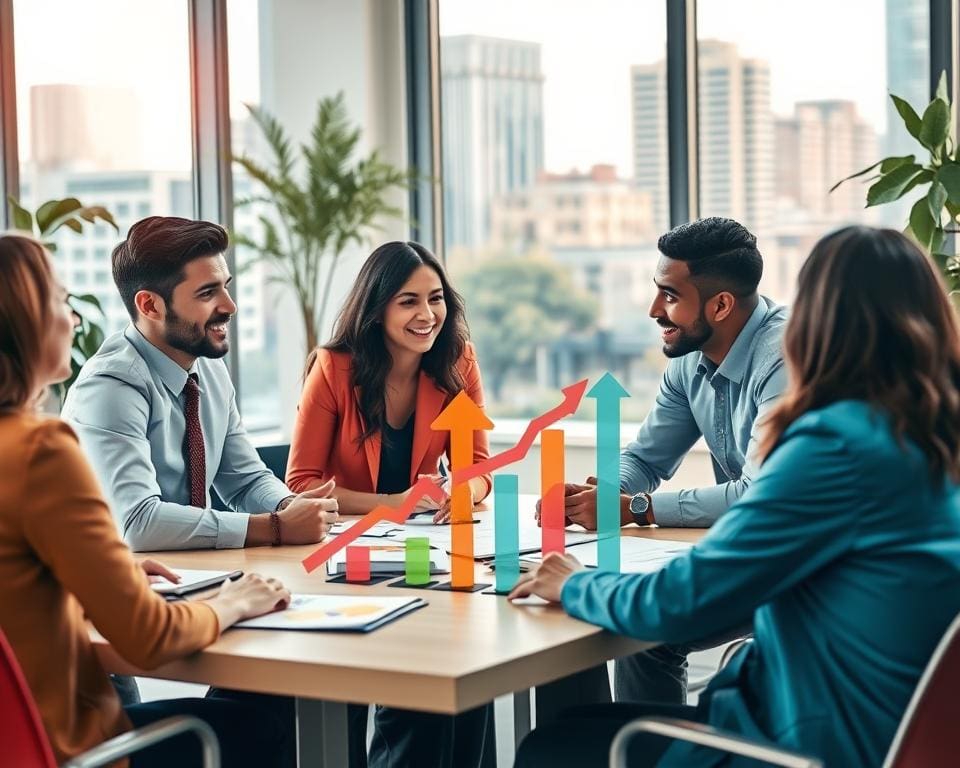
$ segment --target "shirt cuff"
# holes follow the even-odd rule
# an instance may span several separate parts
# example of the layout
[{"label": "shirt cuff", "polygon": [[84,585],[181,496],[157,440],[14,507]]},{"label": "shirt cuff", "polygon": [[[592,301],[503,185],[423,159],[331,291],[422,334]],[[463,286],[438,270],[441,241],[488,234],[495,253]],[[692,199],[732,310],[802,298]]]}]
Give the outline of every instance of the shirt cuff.
[{"label": "shirt cuff", "polygon": [[675,492],[662,492],[651,495],[653,516],[656,524],[662,527],[684,527],[681,503],[679,494]]},{"label": "shirt cuff", "polygon": [[229,512],[219,513],[216,549],[241,548],[245,546],[250,514]]}]

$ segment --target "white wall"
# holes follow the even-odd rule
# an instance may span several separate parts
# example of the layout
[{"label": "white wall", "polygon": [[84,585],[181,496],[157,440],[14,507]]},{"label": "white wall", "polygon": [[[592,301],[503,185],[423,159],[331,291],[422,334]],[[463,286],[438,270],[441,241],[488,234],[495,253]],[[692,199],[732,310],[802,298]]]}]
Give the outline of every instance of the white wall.
[{"label": "white wall", "polygon": [[[320,98],[344,91],[349,118],[363,128],[359,151],[364,153],[379,147],[384,159],[402,168],[407,166],[406,102],[402,3],[375,0],[260,0],[260,75],[263,106],[280,120],[296,142],[307,140]],[[283,436],[289,439],[300,390],[300,379],[305,354],[302,323],[295,301],[287,294],[281,297],[280,326],[284,330],[278,341],[279,375]],[[352,248],[340,258],[321,340],[327,339],[334,316],[361,263],[372,248]],[[373,234],[375,245],[390,239],[408,239],[409,225],[406,215],[402,219],[385,221],[383,229]],[[405,190],[394,194],[391,203],[406,212],[409,204]]]}]

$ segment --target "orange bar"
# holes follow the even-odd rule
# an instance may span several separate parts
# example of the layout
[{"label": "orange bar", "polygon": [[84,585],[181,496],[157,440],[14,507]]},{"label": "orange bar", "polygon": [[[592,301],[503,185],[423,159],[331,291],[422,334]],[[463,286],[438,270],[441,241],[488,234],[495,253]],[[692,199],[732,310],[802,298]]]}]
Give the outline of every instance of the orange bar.
[{"label": "orange bar", "polygon": [[346,551],[346,582],[366,582],[370,581],[370,548],[365,546],[347,546]]},{"label": "orange bar", "polygon": [[541,434],[541,507],[542,551],[544,555],[553,552],[563,553],[565,548],[564,528],[565,516],[564,491],[564,431],[559,429],[545,429]]}]

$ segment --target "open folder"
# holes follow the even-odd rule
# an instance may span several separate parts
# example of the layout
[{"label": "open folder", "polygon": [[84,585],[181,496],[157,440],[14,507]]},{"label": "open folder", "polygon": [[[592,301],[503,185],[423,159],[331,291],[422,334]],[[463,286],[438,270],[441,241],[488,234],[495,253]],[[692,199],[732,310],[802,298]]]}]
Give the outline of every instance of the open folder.
[{"label": "open folder", "polygon": [[219,585],[229,579],[239,578],[242,574],[242,570],[227,571],[188,569],[171,569],[181,577],[181,581],[175,584],[165,580],[151,583],[151,587],[157,592],[164,595],[180,596],[192,592]]},{"label": "open folder", "polygon": [[425,601],[417,597],[363,597],[332,595],[295,594],[287,609],[236,623],[235,627],[269,629],[345,631],[368,632],[426,605]]}]

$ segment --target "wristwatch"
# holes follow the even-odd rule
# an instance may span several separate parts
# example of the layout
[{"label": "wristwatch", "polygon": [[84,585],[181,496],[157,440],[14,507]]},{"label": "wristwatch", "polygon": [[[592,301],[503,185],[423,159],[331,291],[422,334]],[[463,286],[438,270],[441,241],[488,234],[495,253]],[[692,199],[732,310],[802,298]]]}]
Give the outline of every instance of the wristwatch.
[{"label": "wristwatch", "polygon": [[648,519],[648,513],[650,508],[651,502],[649,494],[642,492],[632,495],[629,504],[629,510],[636,524],[642,526],[650,525],[651,523]]}]

